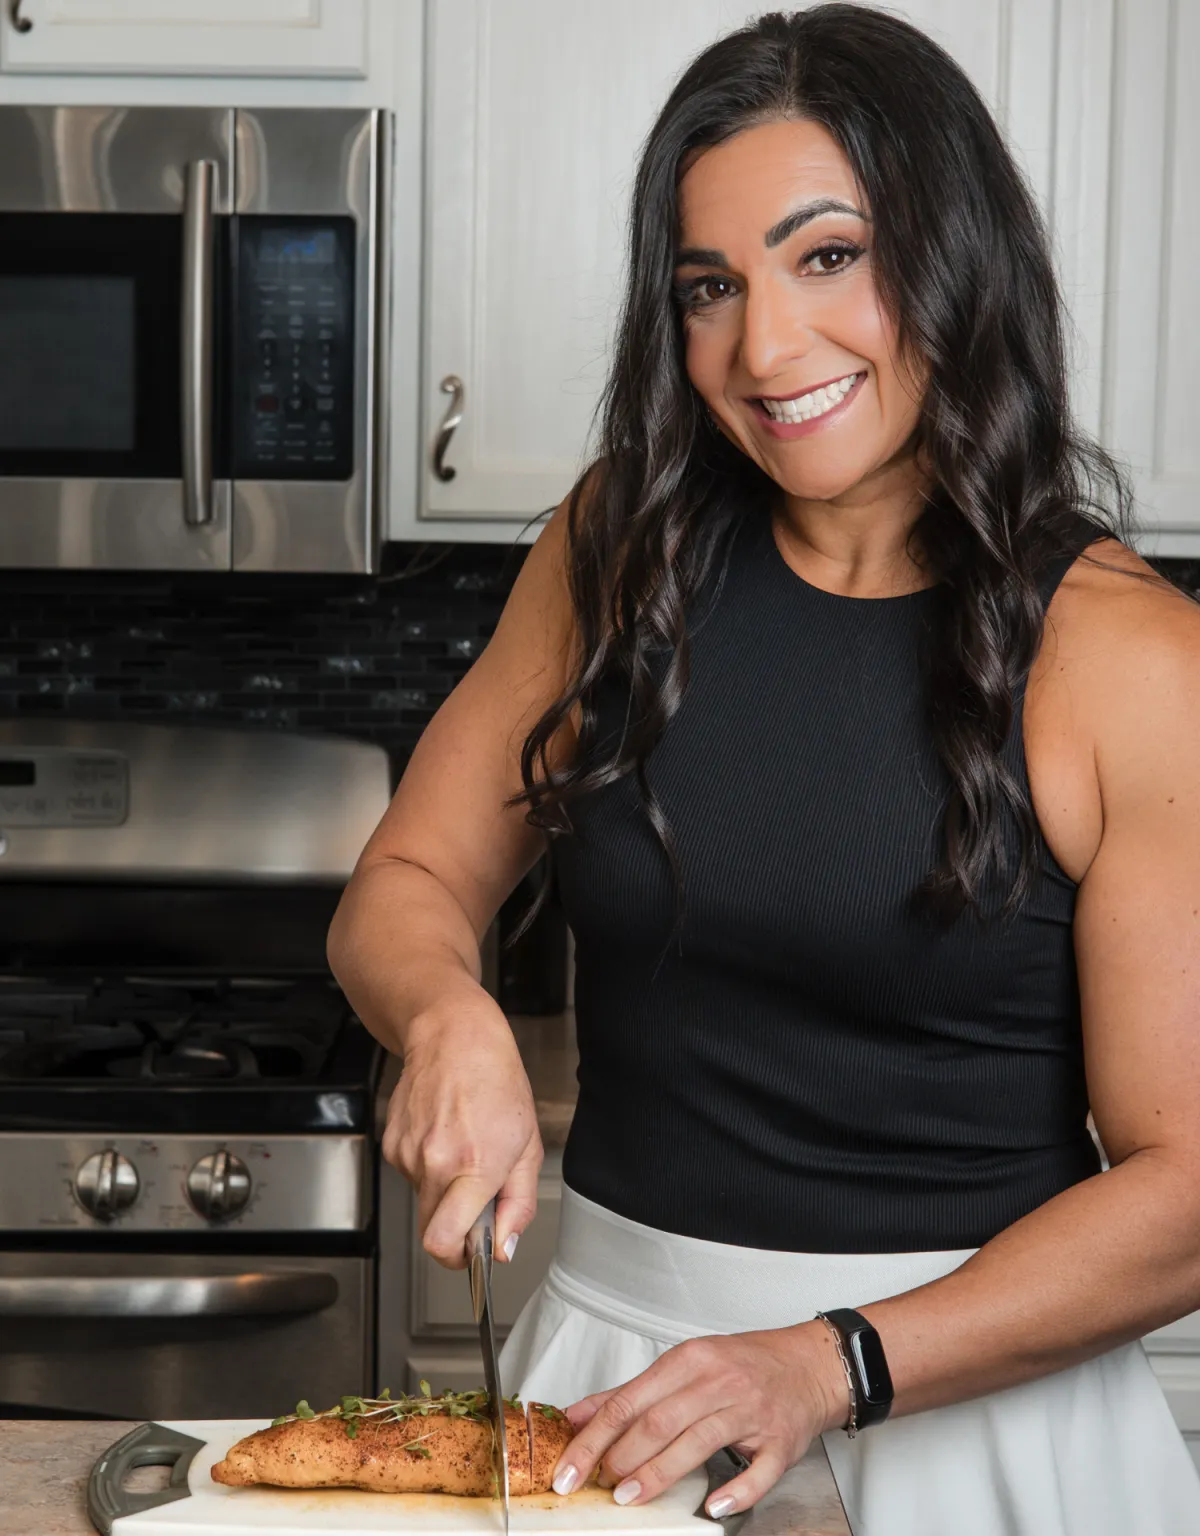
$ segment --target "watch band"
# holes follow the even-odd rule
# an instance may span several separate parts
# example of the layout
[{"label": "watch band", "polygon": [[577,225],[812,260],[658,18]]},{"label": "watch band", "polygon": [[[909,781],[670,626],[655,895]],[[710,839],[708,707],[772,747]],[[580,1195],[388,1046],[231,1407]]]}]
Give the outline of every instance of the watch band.
[{"label": "watch band", "polygon": [[884,1350],[878,1332],[865,1317],[853,1309],[841,1308],[815,1314],[832,1333],[846,1375],[850,1394],[850,1413],[845,1429],[851,1439],[861,1430],[883,1421],[888,1417],[893,1402],[893,1388]]}]

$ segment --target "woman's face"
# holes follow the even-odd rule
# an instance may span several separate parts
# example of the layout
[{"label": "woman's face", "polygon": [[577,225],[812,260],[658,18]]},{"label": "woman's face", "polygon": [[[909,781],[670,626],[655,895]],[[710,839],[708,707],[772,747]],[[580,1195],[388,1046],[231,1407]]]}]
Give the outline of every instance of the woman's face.
[{"label": "woman's face", "polygon": [[896,327],[879,302],[872,273],[870,217],[843,152],[823,126],[788,119],[754,126],[700,155],[680,181],[681,235],[675,277],[684,322],[687,374],[724,432],[794,499],[828,501],[841,498],[905,456],[917,424],[923,380],[898,362]]}]

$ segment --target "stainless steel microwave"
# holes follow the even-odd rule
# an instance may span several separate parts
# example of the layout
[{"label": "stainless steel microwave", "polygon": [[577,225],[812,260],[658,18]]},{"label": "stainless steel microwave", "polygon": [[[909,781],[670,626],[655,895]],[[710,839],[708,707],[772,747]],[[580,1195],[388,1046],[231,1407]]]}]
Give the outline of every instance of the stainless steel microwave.
[{"label": "stainless steel microwave", "polygon": [[366,572],[376,569],[381,524],[386,238],[387,118],[380,110],[0,107],[0,567]]}]

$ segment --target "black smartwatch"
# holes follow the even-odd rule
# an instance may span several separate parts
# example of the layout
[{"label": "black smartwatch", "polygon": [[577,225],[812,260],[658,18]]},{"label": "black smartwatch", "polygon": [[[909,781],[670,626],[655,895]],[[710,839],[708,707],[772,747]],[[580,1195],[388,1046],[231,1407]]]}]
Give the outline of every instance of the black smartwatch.
[{"label": "black smartwatch", "polygon": [[816,1314],[833,1333],[850,1388],[851,1406],[846,1431],[852,1437],[860,1430],[883,1421],[888,1417],[893,1399],[893,1387],[883,1347],[877,1330],[858,1312],[848,1307]]}]

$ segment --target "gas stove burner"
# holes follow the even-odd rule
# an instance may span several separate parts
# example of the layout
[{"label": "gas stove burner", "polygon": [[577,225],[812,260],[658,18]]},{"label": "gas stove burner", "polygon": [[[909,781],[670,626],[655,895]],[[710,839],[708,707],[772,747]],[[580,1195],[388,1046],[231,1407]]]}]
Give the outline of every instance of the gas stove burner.
[{"label": "gas stove burner", "polygon": [[186,1041],[173,1046],[165,1046],[158,1042],[150,1043],[135,1062],[123,1057],[110,1063],[109,1071],[112,1076],[160,1079],[225,1079],[259,1077],[259,1067],[253,1051],[243,1042],[235,1041],[225,1045],[208,1045]]},{"label": "gas stove burner", "polygon": [[24,988],[0,989],[0,1079],[115,1080],[145,1083],[231,1083],[267,1080],[311,1081],[317,1077],[348,1011],[340,993],[328,978],[164,979],[129,977],[67,989],[29,981]]}]

